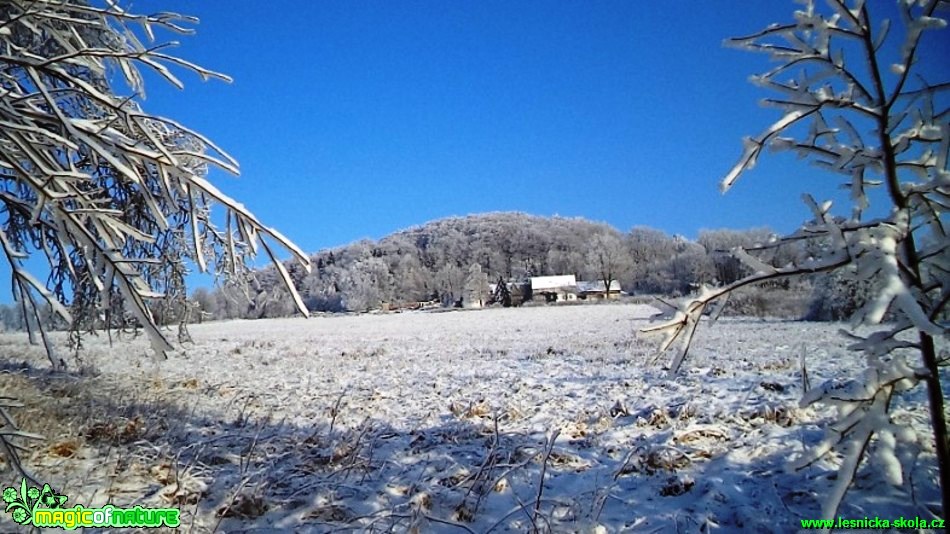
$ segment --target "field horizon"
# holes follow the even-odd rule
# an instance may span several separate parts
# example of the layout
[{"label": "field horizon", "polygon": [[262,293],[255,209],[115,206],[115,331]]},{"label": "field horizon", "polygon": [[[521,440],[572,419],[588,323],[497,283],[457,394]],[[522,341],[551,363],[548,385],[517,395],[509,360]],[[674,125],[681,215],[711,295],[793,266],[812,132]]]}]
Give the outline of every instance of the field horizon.
[{"label": "field horizon", "polygon": [[[678,377],[669,377],[655,340],[638,334],[657,310],[638,303],[328,316],[305,319],[232,320],[190,326],[193,341],[161,363],[149,358],[146,336],[109,340],[105,333],[86,338],[80,356],[83,372],[51,373],[42,348],[27,345],[25,334],[0,334],[0,389],[25,404],[13,412],[24,431],[45,434],[22,456],[26,468],[70,499],[68,504],[179,507],[183,526],[197,532],[295,529],[299,532],[366,531],[518,532],[532,529],[577,532],[653,531],[670,529],[797,530],[800,519],[817,518],[837,465],[832,457],[799,471],[787,470],[788,460],[819,441],[831,409],[800,408],[802,352],[812,387],[836,377],[854,376],[863,364],[833,324],[728,317],[699,329],[690,361]],[[881,482],[881,473],[862,470],[839,515],[846,517],[921,516],[938,501],[933,454],[925,452],[911,467],[913,498]],[[894,417],[922,434],[930,431],[923,399],[911,397],[894,408]],[[0,483],[17,482],[11,466],[0,463]],[[63,333],[56,333],[58,350],[65,351]],[[13,526],[3,515],[0,527]]]}]

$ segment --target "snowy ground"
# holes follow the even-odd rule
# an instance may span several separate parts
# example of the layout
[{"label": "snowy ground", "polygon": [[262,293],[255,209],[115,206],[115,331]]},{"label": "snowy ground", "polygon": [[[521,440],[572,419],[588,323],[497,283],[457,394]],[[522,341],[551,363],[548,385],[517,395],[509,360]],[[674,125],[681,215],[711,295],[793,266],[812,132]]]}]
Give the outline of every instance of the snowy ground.
[{"label": "snowy ground", "polygon": [[[797,408],[802,391],[799,358],[803,348],[812,385],[834,376],[854,375],[864,364],[845,349],[837,325],[729,318],[699,329],[693,357],[682,376],[670,380],[655,355],[656,340],[636,335],[656,310],[640,305],[599,305],[227,322],[192,326],[193,346],[159,364],[152,364],[145,339],[123,339],[110,346],[105,335],[87,339],[81,354],[84,374],[49,374],[42,349],[26,346],[24,335],[0,335],[0,395],[17,395],[27,406],[14,411],[24,429],[47,435],[24,458],[29,468],[76,504],[181,506],[185,527],[197,532],[295,530],[303,532],[357,531],[524,532],[533,528],[558,532],[795,531],[801,518],[817,518],[835,466],[824,462],[795,473],[785,469],[788,460],[823,435],[819,425],[831,412]],[[874,470],[863,470],[840,515],[845,517],[930,516],[925,508],[937,506],[933,455],[925,453],[912,473],[913,494],[887,486]],[[928,416],[919,396],[895,408],[899,418],[928,433]],[[10,468],[0,462],[0,483],[14,480]],[[5,513],[0,518],[0,532],[13,528]]]}]

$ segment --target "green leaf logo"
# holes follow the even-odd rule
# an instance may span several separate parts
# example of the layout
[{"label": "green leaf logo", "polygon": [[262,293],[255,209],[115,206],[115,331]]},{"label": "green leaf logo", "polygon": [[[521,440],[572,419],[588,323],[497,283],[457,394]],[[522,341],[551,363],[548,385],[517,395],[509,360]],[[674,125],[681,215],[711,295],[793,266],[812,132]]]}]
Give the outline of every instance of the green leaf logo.
[{"label": "green leaf logo", "polygon": [[6,506],[4,511],[11,514],[13,520],[18,524],[25,525],[30,521],[37,509],[41,508],[62,508],[67,499],[66,495],[57,495],[48,484],[44,484],[42,489],[28,485],[25,477],[21,482],[19,489],[12,487],[5,487],[2,493],[2,498]]},{"label": "green leaf logo", "polygon": [[30,506],[30,492],[33,488],[28,489],[25,477],[21,483],[19,491],[13,487],[8,487],[3,490],[3,500],[7,505],[4,512],[11,513],[13,520],[19,524],[25,524],[32,516],[32,506]]},{"label": "green leaf logo", "polygon": [[57,495],[48,484],[45,483],[40,495],[37,506],[41,505],[46,508],[51,509],[55,509],[63,507],[67,499],[66,495]]}]

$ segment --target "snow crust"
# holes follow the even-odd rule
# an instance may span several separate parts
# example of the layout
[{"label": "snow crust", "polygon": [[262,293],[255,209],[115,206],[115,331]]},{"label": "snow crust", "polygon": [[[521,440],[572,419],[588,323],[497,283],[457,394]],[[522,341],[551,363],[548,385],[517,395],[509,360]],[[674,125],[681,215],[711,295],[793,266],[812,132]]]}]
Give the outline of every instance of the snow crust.
[{"label": "snow crust", "polygon": [[[75,439],[79,450],[67,458],[42,445],[26,459],[28,467],[76,502],[181,506],[184,524],[198,532],[256,529],[310,532],[341,531],[523,532],[535,527],[559,532],[780,531],[799,528],[798,519],[818,517],[838,465],[833,455],[796,472],[787,465],[825,436],[819,424],[834,415],[830,407],[802,406],[801,351],[813,387],[833,378],[861,376],[864,364],[837,332],[841,325],[729,318],[699,326],[690,363],[672,380],[656,356],[657,341],[636,334],[658,310],[644,305],[586,305],[219,322],[190,327],[194,343],[158,365],[149,360],[146,335],[109,344],[104,334],[87,340],[81,358],[98,377],[44,375],[42,349],[26,347],[24,335],[0,335],[0,387],[12,392],[16,384],[39,384],[36,395],[22,394],[25,415],[55,411],[67,428],[45,429],[51,446]],[[889,429],[876,455],[887,469],[862,469],[839,514],[845,517],[923,515],[922,507],[937,502],[934,459],[931,450],[904,464],[894,454],[895,433],[930,436],[924,398],[915,394],[894,407],[893,418],[902,425]],[[915,494],[893,485],[911,479]],[[118,429],[103,439],[101,427]],[[14,475],[0,469],[2,483]]]}]

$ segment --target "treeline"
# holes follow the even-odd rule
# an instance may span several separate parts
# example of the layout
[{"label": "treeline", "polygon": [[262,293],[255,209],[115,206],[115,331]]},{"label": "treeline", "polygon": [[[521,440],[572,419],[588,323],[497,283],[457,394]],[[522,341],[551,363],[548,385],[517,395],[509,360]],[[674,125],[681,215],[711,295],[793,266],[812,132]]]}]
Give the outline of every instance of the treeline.
[{"label": "treeline", "polygon": [[[603,281],[605,277],[618,281],[626,294],[677,297],[694,292],[701,284],[718,285],[730,283],[749,273],[747,267],[728,252],[735,247],[765,247],[755,253],[757,258],[775,266],[786,265],[794,256],[821,254],[822,243],[803,240],[775,247],[769,245],[774,236],[767,227],[747,230],[702,230],[695,241],[647,227],[636,227],[624,234],[611,226],[578,218],[542,217],[519,213],[493,213],[443,219],[396,233],[377,241],[366,240],[313,254],[310,274],[293,262],[286,265],[308,308],[315,312],[362,312],[385,308],[411,307],[420,303],[453,307],[468,298],[487,299],[488,283],[502,281],[520,287],[531,276],[574,274],[578,280]],[[292,316],[296,312],[273,267],[255,272],[245,280],[212,290],[199,288],[184,302],[153,301],[149,306],[160,325],[220,319]],[[729,303],[726,312],[817,319],[836,319],[848,316],[863,300],[868,291],[865,283],[842,276],[815,275],[807,279],[741,291]],[[135,322],[119,309],[79,326],[83,329],[126,326]],[[24,330],[25,324],[19,305],[0,305],[0,329]]]},{"label": "treeline", "polygon": [[[476,276],[490,281],[521,282],[532,276],[573,274],[580,280],[603,280],[607,271],[627,293],[675,296],[690,294],[702,284],[719,285],[731,283],[748,273],[746,266],[727,252],[737,246],[749,248],[767,244],[775,237],[767,227],[747,230],[702,230],[695,241],[646,227],[636,227],[625,233],[611,226],[578,218],[542,217],[519,213],[494,213],[442,219],[393,234],[378,241],[365,240],[312,255],[312,272],[308,273],[293,263],[287,266],[309,310],[317,312],[362,312],[376,309],[402,307],[425,301],[450,306],[462,300]],[[861,287],[846,280],[828,281],[820,277],[764,288],[771,293],[741,294],[729,307],[739,313],[768,313],[767,307],[783,307],[779,300],[792,299],[798,303],[777,314],[806,316],[818,319],[836,319],[861,302]],[[212,291],[198,289],[192,299],[201,316],[215,319],[279,317],[295,313],[289,297],[281,288],[274,268],[259,271],[251,280]],[[768,248],[756,253],[761,260],[779,266],[821,244],[803,241]]]}]

